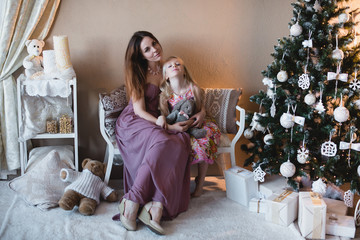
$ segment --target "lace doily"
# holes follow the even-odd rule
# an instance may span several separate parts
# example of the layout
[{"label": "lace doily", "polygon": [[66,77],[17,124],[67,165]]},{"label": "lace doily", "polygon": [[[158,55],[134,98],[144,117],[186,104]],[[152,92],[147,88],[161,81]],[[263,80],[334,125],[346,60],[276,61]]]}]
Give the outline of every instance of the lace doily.
[{"label": "lace doily", "polygon": [[69,96],[71,93],[71,89],[69,84],[69,80],[57,80],[51,79],[53,80],[29,80],[25,82],[24,81],[25,88],[25,92],[30,96],[39,96],[43,97],[47,96],[51,97],[55,97],[57,96],[65,98]]},{"label": "lace doily", "polygon": [[267,173],[263,171],[259,165],[253,172],[254,174],[254,180],[257,181],[264,182],[264,177],[266,174]]}]

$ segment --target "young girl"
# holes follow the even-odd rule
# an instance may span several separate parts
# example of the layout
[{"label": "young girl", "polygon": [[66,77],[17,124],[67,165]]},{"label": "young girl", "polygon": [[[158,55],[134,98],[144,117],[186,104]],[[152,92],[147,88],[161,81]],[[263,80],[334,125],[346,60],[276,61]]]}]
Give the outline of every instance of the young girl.
[{"label": "young girl", "polygon": [[195,191],[190,195],[193,197],[198,197],[202,194],[202,190],[206,174],[208,168],[208,164],[213,164],[216,157],[217,145],[219,143],[221,132],[215,123],[209,119],[205,119],[206,114],[204,105],[205,97],[204,90],[200,88],[190,75],[182,60],[178,57],[172,56],[163,64],[163,76],[164,80],[161,86],[162,93],[160,95],[160,109],[163,115],[167,116],[174,105],[184,99],[194,99],[196,104],[196,114],[191,117],[194,121],[191,127],[204,128],[208,132],[204,138],[196,139],[191,135],[192,157],[192,164],[198,164],[198,175],[195,179],[196,185]]}]

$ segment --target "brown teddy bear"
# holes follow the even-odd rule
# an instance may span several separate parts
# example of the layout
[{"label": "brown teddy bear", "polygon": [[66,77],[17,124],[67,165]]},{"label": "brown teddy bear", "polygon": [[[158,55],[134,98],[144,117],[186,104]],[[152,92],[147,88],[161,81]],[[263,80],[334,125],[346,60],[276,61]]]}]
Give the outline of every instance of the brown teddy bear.
[{"label": "brown teddy bear", "polygon": [[73,182],[65,188],[64,194],[59,201],[59,205],[62,209],[67,210],[72,210],[76,204],[79,206],[79,212],[84,215],[93,215],[95,211],[96,207],[100,202],[100,195],[106,200],[110,202],[114,202],[118,200],[118,196],[116,192],[111,188],[106,185],[103,181],[105,175],[106,169],[106,164],[99,161],[87,158],[83,160],[82,165],[83,171],[79,172],[72,170],[63,168],[60,172],[60,176],[62,181],[67,182]]}]

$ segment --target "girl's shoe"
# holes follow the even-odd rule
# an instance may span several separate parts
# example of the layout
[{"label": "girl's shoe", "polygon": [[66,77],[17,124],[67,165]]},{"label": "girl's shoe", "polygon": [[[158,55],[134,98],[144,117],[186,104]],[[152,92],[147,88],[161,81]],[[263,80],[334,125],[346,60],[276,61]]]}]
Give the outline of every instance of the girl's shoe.
[{"label": "girl's shoe", "polygon": [[125,228],[130,231],[135,231],[137,226],[136,225],[136,220],[132,220],[128,219],[124,216],[125,206],[125,202],[128,201],[124,197],[118,207],[120,212],[120,220],[122,224],[124,227]]},{"label": "girl's shoe", "polygon": [[165,233],[164,229],[161,227],[159,223],[153,220],[152,221],[152,217],[150,213],[150,209],[153,207],[157,207],[158,208],[163,209],[162,204],[158,202],[148,202],[143,208],[138,218],[152,231],[160,235],[164,235]]}]

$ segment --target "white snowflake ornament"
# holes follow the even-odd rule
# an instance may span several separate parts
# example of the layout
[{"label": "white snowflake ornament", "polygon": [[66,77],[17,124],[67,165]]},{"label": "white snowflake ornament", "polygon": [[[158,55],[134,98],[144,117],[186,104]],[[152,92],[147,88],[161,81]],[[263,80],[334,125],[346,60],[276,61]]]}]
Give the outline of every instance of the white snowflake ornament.
[{"label": "white snowflake ornament", "polygon": [[309,88],[310,86],[310,82],[309,75],[305,73],[303,74],[299,77],[298,85],[301,89],[305,90]]},{"label": "white snowflake ornament", "polygon": [[349,87],[354,91],[356,91],[360,89],[360,81],[357,79],[352,79],[354,80],[350,81]]},{"label": "white snowflake ornament", "polygon": [[353,206],[353,201],[354,195],[351,190],[349,190],[345,192],[344,195],[344,202],[346,206],[352,208]]},{"label": "white snowflake ornament", "polygon": [[264,182],[265,178],[264,180],[264,176],[266,175],[266,172],[261,169],[260,165],[253,171],[254,177],[254,181],[257,181]]},{"label": "white snowflake ornament", "polygon": [[312,191],[321,195],[323,195],[327,192],[326,191],[327,186],[326,185],[320,177],[317,181],[313,182],[312,187]]},{"label": "white snowflake ornament", "polygon": [[309,151],[306,147],[302,146],[297,150],[297,161],[301,164],[305,164],[309,157]]}]

